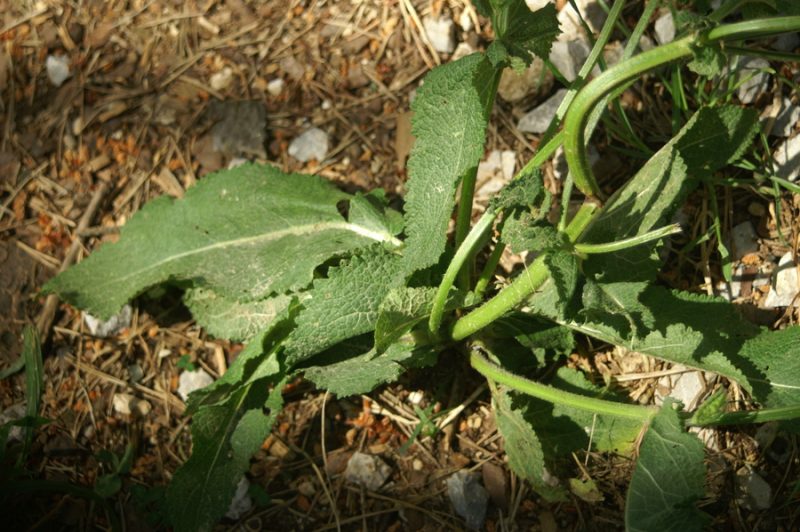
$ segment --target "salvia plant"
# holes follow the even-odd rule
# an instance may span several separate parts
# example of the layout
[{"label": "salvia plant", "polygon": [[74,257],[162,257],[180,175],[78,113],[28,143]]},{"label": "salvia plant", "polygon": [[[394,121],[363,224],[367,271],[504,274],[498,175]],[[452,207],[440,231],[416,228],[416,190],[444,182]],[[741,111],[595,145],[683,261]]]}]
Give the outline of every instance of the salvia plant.
[{"label": "salvia plant", "polygon": [[[760,4],[760,18],[721,24],[742,2],[729,1],[707,16],[679,14],[683,34],[671,43],[636,54],[636,46],[658,2],[648,2],[619,63],[585,83],[619,18],[624,0],[615,0],[591,53],[533,158],[493,200],[476,224],[471,221],[477,167],[484,154],[486,130],[503,68],[524,69],[536,55],[546,59],[559,28],[553,4],[531,13],[523,0],[474,0],[477,10],[491,20],[496,38],[486,49],[435,68],[426,76],[412,105],[415,143],[408,164],[407,193],[402,214],[390,208],[382,191],[349,195],[316,176],[284,173],[271,166],[252,164],[206,176],[181,199],[162,197],[151,201],[126,224],[117,243],[108,244],[48,283],[44,289],[95,315],[108,319],[131,299],[163,283],[181,286],[185,305],[210,335],[247,344],[223,377],[189,397],[193,452],[171,481],[165,501],[176,530],[207,529],[224,514],[253,454],[263,444],[282,406],[282,387],[298,375],[339,396],[365,393],[413,368],[431,366],[443,350],[459,351],[488,382],[497,423],[511,468],[547,500],[563,500],[568,490],[557,478],[560,459],[582,449],[639,454],[627,496],[626,525],[631,530],[698,530],[709,518],[694,504],[704,496],[704,444],[686,428],[780,420],[790,429],[800,413],[800,326],[774,332],[747,322],[725,299],[668,289],[655,282],[662,265],[659,244],[678,229],[670,223],[692,190],[722,183],[724,169],[741,157],[759,130],[755,111],[716,99],[681,121],[679,130],[625,185],[607,196],[598,184],[587,161],[586,144],[606,107],[643,74],[682,61],[699,76],[713,77],[728,65],[729,55],[746,53],[745,41],[800,29],[800,13],[791,0]],[[734,412],[722,387],[691,416],[670,400],[661,407],[637,405],[590,381],[581,371],[562,364],[543,381],[534,379],[571,352],[581,335],[675,363],[718,374],[747,394],[749,407]],[[551,215],[552,196],[543,185],[540,168],[561,145],[570,169],[557,217]],[[490,284],[505,247],[536,258],[500,290]],[[586,197],[574,215],[567,208],[572,192]],[[452,239],[447,228],[455,210],[456,222]]]}]

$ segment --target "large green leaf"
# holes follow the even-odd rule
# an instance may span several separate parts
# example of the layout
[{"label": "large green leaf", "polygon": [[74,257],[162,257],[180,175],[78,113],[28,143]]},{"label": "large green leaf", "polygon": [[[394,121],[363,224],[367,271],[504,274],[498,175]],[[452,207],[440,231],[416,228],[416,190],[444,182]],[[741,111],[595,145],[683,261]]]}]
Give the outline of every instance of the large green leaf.
[{"label": "large green leaf", "polygon": [[104,245],[87,259],[51,280],[44,289],[59,294],[64,300],[107,319],[128,301],[149,287],[167,281],[187,281],[238,301],[255,300],[305,287],[311,282],[314,269],[329,258],[377,242],[396,242],[389,228],[381,229],[372,216],[368,225],[348,221],[340,215],[336,205],[350,197],[319,177],[296,174],[287,175],[270,166],[244,165],[205,178],[189,190],[183,199],[161,197],[150,202],[123,227],[118,243]]},{"label": "large green leaf", "polygon": [[[279,373],[241,387],[223,404],[201,407],[193,417],[192,426],[192,454],[188,461],[177,470],[167,490],[167,502],[170,518],[176,531],[193,532],[211,530],[216,521],[223,516],[229,507],[238,483],[249,468],[250,459],[264,442],[283,404],[281,390],[285,382]],[[270,393],[269,383],[275,386]]]},{"label": "large green leaf", "polygon": [[667,400],[660,411],[654,418],[640,446],[638,459],[628,492],[625,518],[627,531],[665,531],[686,532],[704,530],[708,520],[706,515],[697,509],[696,502],[704,496],[705,474],[703,444],[696,436],[686,433],[672,400]]},{"label": "large green leaf", "polygon": [[[688,193],[697,185],[699,178],[707,178],[713,172],[738,159],[751,141],[757,130],[756,113],[752,110],[729,106],[717,108],[704,108],[695,113],[677,135],[657,152],[627,184],[614,194],[580,239],[584,243],[605,243],[639,235],[668,224]],[[584,272],[601,282],[629,282],[643,280],[654,280],[660,264],[653,245],[642,245],[617,252],[590,256],[584,263]]]},{"label": "large green leaf", "polygon": [[498,47],[518,59],[530,65],[534,54],[547,60],[553,42],[559,34],[559,26],[555,4],[550,3],[539,9],[532,12],[524,0],[474,0],[473,2],[480,13],[491,19],[497,38],[496,43],[502,46]]},{"label": "large green leaf", "polygon": [[485,132],[499,74],[483,54],[476,53],[438,67],[427,75],[412,105],[413,112],[412,127],[415,141],[408,164],[409,179],[407,183],[408,192],[405,202],[407,243],[405,253],[408,273],[436,264],[445,249],[448,224],[453,211],[456,189],[461,179],[469,172],[475,172],[484,152]]}]

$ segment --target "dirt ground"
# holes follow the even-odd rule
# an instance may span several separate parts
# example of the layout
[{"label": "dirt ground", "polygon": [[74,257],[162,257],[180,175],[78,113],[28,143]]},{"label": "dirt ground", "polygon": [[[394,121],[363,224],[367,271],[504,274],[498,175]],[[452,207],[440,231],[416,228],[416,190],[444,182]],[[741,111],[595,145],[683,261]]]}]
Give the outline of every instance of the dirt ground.
[{"label": "dirt ground", "polygon": [[[115,241],[118,229],[148,200],[164,193],[179,197],[198,180],[238,158],[274,162],[285,170],[320,174],[349,190],[383,189],[400,198],[406,177],[403,165],[409,149],[409,99],[427,71],[450,57],[437,53],[420,28],[420,17],[444,12],[457,21],[469,4],[461,0],[222,1],[113,0],[0,2],[0,369],[18,359],[23,325],[34,322],[42,331],[45,374],[41,416],[52,421],[38,431],[27,467],[34,477],[91,487],[111,470],[103,451],[122,457],[129,447],[134,460],[119,489],[108,501],[128,530],[163,529],[163,487],[190,452],[189,429],[177,391],[179,375],[189,363],[219,376],[243,347],[206,336],[174,297],[134,305],[131,326],[104,340],[89,334],[78,310],[37,293],[45,281],[105,242]],[[276,428],[252,462],[249,479],[267,495],[240,522],[226,521],[219,528],[258,530],[459,530],[465,528],[446,496],[444,479],[464,467],[480,472],[491,497],[486,530],[613,530],[623,528],[624,497],[632,466],[629,458],[585,453],[575,457],[574,477],[594,480],[600,494],[548,505],[508,470],[485,385],[456,354],[445,354],[434,370],[408,373],[401,381],[362,397],[336,398],[298,380],[285,391],[287,406]],[[779,432],[767,447],[757,445],[757,428],[715,431],[719,450],[710,453],[709,498],[702,504],[720,530],[790,530],[798,528],[798,458],[796,437]],[[745,218],[753,221],[762,243],[750,260],[754,266],[797,246],[799,200],[786,192],[778,215],[773,204],[748,189],[725,189],[725,231]],[[108,529],[110,524],[100,506],[68,493],[38,494],[8,517],[16,530]],[[664,365],[640,355],[587,345],[569,361],[599,375],[637,375],[625,383],[634,399],[650,401]],[[519,163],[528,160],[540,138],[516,130],[520,107],[500,101],[493,112],[487,150],[513,150]],[[721,277],[709,242],[685,260],[671,260],[663,281],[684,289],[707,291]],[[392,469],[389,485],[375,493],[345,482],[342,475],[347,459],[358,449],[381,457]],[[750,510],[737,495],[736,472],[752,466],[773,486],[770,509]],[[303,164],[287,154],[290,141],[311,125],[326,131],[331,145],[324,161]],[[405,445],[421,417],[413,406],[428,412],[457,408],[458,415],[440,431]],[[0,406],[6,411],[25,403],[25,379],[21,373],[0,381]],[[607,171],[621,180],[635,165],[601,146]],[[491,38],[487,25],[481,23],[457,39],[480,49]],[[55,87],[46,70],[49,56],[68,65],[69,77]],[[767,326],[798,322],[797,312],[758,314]],[[654,79],[646,89],[631,91],[631,99],[656,98],[665,91]],[[130,415],[115,409],[115,395],[129,394],[139,402]],[[707,197],[693,197],[690,209],[701,218],[709,210]],[[634,21],[642,6],[631,1],[624,19]],[[776,238],[777,221],[790,232],[788,242]],[[744,298],[755,304],[762,295],[755,289]],[[548,169],[548,184],[557,193],[559,185]],[[643,128],[653,116],[634,115]]]}]

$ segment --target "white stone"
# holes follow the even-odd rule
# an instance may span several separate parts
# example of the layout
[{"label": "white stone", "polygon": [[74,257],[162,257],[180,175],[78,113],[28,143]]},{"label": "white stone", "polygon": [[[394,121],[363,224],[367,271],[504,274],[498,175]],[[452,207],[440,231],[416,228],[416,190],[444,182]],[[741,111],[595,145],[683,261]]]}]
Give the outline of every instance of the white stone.
[{"label": "white stone", "polygon": [[241,157],[233,157],[229,162],[227,166],[228,169],[232,169],[243,165],[249,163],[248,159]]},{"label": "white stone", "polygon": [[220,71],[212,74],[209,81],[211,88],[217,91],[222,90],[228,87],[231,83],[233,79],[233,70],[229,67],[225,67]]},{"label": "white stone", "polygon": [[794,302],[794,306],[800,306],[800,296],[797,295],[800,290],[800,280],[798,273],[797,264],[793,261],[792,252],[787,252],[780,260],[775,272],[774,283],[764,302],[764,307],[768,308],[787,307]]},{"label": "white stone", "polygon": [[281,94],[284,89],[285,85],[285,81],[281,78],[277,78],[270,80],[267,84],[267,92],[273,96],[277,96]]},{"label": "white stone", "polygon": [[[586,38],[578,15],[572,7],[570,3],[567,3],[557,16],[561,32],[558,37],[559,41],[566,42]],[[576,0],[576,4],[583,18],[591,30],[596,33],[601,29],[607,16],[602,7],[594,0]]]},{"label": "white stone", "polygon": [[673,41],[675,37],[676,31],[675,23],[671,12],[668,11],[657,19],[654,25],[655,36],[658,43],[662,45],[667,44]]},{"label": "white stone", "polygon": [[794,182],[800,175],[800,135],[796,135],[786,140],[779,145],[773,155],[775,167],[775,172],[777,176]]},{"label": "white stone", "polygon": [[781,106],[770,133],[772,136],[789,137],[793,132],[800,118],[800,106],[794,105],[789,98],[784,96],[781,102]]},{"label": "white stone", "polygon": [[475,51],[469,43],[465,42],[460,42],[456,48],[451,57],[451,61],[455,61],[461,58],[471,54]]},{"label": "white stone", "polygon": [[501,154],[501,166],[504,179],[509,180],[509,181],[513,178],[515,170],[516,164],[516,152],[509,150],[504,150]]},{"label": "white stone", "polygon": [[759,248],[758,237],[754,228],[750,221],[746,221],[733,227],[731,231],[731,242],[729,243],[733,259],[737,261],[742,259],[746,255],[757,252]]},{"label": "white stone", "polygon": [[567,93],[567,89],[559,89],[556,93],[534,109],[523,116],[519,120],[517,126],[520,131],[530,133],[540,134],[545,132],[556,114],[557,110]]},{"label": "white stone", "polygon": [[752,510],[765,510],[771,507],[772,491],[771,486],[759,475],[748,468],[738,471],[736,479],[739,496],[738,499],[743,506]]},{"label": "white stone", "polygon": [[[688,371],[686,372],[662,376],[658,381],[655,396],[655,403],[659,405],[663,404],[664,399],[669,397],[681,402],[684,406],[684,411],[691,411],[696,409],[706,391],[706,385],[701,372],[697,371]],[[682,367],[676,365],[673,369],[679,369]]]},{"label": "white stone", "polygon": [[86,312],[82,313],[84,322],[89,330],[90,335],[100,338],[106,338],[114,336],[118,334],[124,329],[130,327],[132,316],[132,307],[126,304],[117,314],[104,321]]},{"label": "white stone", "polygon": [[461,28],[464,32],[468,32],[472,30],[474,26],[473,25],[473,21],[468,10],[464,9],[461,13],[459,17],[459,24]]},{"label": "white stone", "polygon": [[758,57],[743,57],[739,64],[737,78],[737,82],[741,82],[737,90],[737,95],[740,101],[745,104],[753,103],[760,94],[767,91],[770,77],[770,75],[762,70],[770,67],[768,60]]},{"label": "white stone", "polygon": [[69,60],[67,56],[60,56],[48,55],[46,61],[46,69],[49,81],[56,87],[59,87],[71,76]]},{"label": "white stone", "polygon": [[445,16],[441,16],[437,18],[426,16],[422,21],[426,34],[434,49],[440,53],[452,53],[456,47],[455,30],[455,24],[452,19]]},{"label": "white stone", "polygon": [[590,49],[587,43],[582,39],[578,39],[567,42],[561,41],[554,42],[550,53],[549,59],[558,69],[567,81],[571,82],[576,78],[581,67],[590,54]]},{"label": "white stone", "polygon": [[513,68],[507,68],[503,70],[500,81],[498,85],[498,95],[505,101],[512,103],[520,101],[530,95],[540,95],[549,91],[553,83],[553,76],[549,69],[546,68],[543,61],[536,56],[529,67],[524,70],[521,74],[516,72]]},{"label": "white stone", "polygon": [[422,391],[412,391],[408,396],[407,400],[411,404],[419,406],[424,398],[424,395]]},{"label": "white stone", "polygon": [[322,130],[318,128],[310,128],[292,141],[288,149],[289,155],[302,162],[307,162],[313,159],[319,162],[323,161],[328,152],[329,146],[328,135]]},{"label": "white stone", "polygon": [[391,468],[379,457],[359,452],[355,452],[348,461],[344,476],[347,481],[358,484],[371,491],[376,491],[380,489],[390,476],[391,472]]},{"label": "white stone", "polygon": [[527,6],[531,11],[535,11],[544,7],[551,3],[552,0],[525,0]]},{"label": "white stone", "polygon": [[185,402],[191,393],[207,386],[214,382],[214,379],[202,369],[198,369],[193,371],[183,371],[180,375],[179,379],[178,394]]},{"label": "white stone", "polygon": [[482,200],[487,200],[502,190],[509,181],[513,178],[516,165],[516,152],[509,150],[502,151],[498,150],[494,150],[487,156],[486,160],[480,162],[477,173],[477,180],[479,188],[475,195]]},{"label": "white stone", "polygon": [[124,393],[116,393],[113,398],[112,403],[113,409],[116,413],[124,415],[131,415],[135,403],[137,399],[132,395]]},{"label": "white stone", "polygon": [[226,518],[236,521],[240,519],[251,510],[253,506],[253,502],[249,494],[250,483],[246,477],[243,477],[238,484],[233,498],[225,515]]}]

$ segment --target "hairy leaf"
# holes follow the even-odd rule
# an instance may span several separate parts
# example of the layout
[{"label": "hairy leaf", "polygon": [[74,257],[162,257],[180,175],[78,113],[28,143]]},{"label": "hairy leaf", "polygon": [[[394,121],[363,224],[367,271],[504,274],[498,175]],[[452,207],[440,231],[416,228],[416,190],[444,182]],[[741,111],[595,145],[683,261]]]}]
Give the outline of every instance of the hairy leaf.
[{"label": "hairy leaf", "polygon": [[416,346],[413,342],[402,341],[391,344],[384,352],[379,354],[375,349],[353,355],[352,350],[345,347],[331,350],[320,357],[327,359],[327,363],[322,363],[316,358],[311,360],[312,366],[305,369],[305,377],[316,384],[317,386],[341,397],[366,393],[385,383],[393,382],[409,368],[432,365],[436,360],[438,352],[429,346]]},{"label": "hairy leaf", "polygon": [[565,251],[555,250],[544,254],[544,260],[545,264],[550,274],[553,286],[558,297],[555,305],[559,312],[563,312],[571,299],[575,290],[578,279],[578,265],[577,258],[572,254]]},{"label": "hairy leaf", "polygon": [[548,500],[563,500],[567,497],[565,490],[559,485],[558,480],[547,470],[544,453],[539,438],[539,434],[525,416],[524,407],[515,406],[511,395],[506,390],[502,389],[493,394],[493,403],[496,422],[498,429],[504,440],[504,449],[508,457],[509,465],[515,473],[529,482],[539,494]]},{"label": "hairy leaf", "polygon": [[[380,305],[378,317],[375,326],[375,347],[378,353],[383,352],[386,348],[421,322],[426,320],[430,315],[433,302],[437,289],[430,287],[402,287],[390,291]],[[464,306],[466,294],[454,289],[449,296],[445,305],[445,311],[453,310]]]},{"label": "hairy leaf", "polygon": [[546,221],[537,221],[530,213],[524,212],[507,218],[503,225],[503,230],[501,234],[501,241],[509,246],[514,253],[520,253],[524,251],[534,251],[539,252],[564,246],[567,242],[566,236]]},{"label": "hairy leaf", "polygon": [[297,320],[297,327],[286,342],[287,363],[290,367],[344,340],[374,330],[380,304],[391,289],[402,285],[405,277],[404,265],[401,257],[385,250],[382,246],[378,245],[358,252],[338,266],[330,268],[328,277],[315,280]]},{"label": "hairy leaf", "polygon": [[639,457],[628,491],[625,518],[627,531],[650,531],[654,530],[683,532],[704,530],[708,520],[706,515],[697,509],[696,502],[704,496],[705,474],[703,444],[696,436],[686,433],[672,400],[667,400],[653,420],[641,444]]},{"label": "hairy leaf", "polygon": [[526,173],[511,182],[502,189],[498,195],[490,199],[489,207],[494,210],[505,210],[534,209],[539,213],[534,217],[538,220],[543,218],[548,214],[550,206],[550,194],[544,186],[540,169]]},{"label": "hairy leaf", "polygon": [[255,300],[305,287],[311,282],[313,270],[329,258],[373,243],[394,241],[389,228],[380,229],[375,222],[365,226],[343,219],[336,204],[351,197],[318,177],[296,174],[287,175],[270,166],[244,165],[205,178],[189,190],[183,199],[161,197],[150,202],[124,226],[118,243],[104,245],[85,260],[50,281],[44,290],[59,294],[63,299],[100,317],[109,318],[128,301],[149,287],[168,281],[187,281],[238,301]]},{"label": "hairy leaf", "polygon": [[559,26],[555,5],[551,3],[533,12],[529,8],[524,0],[473,0],[474,4],[479,13],[491,19],[499,43],[504,44],[504,49],[529,65],[532,60],[532,53],[547,60],[553,42],[559,34]]},{"label": "hairy leaf", "polygon": [[406,212],[406,232],[408,236],[405,255],[408,273],[436,264],[445,249],[447,228],[453,211],[456,189],[461,179],[469,172],[475,172],[484,150],[485,132],[498,75],[497,71],[483,54],[476,53],[438,67],[428,74],[412,105],[413,112],[412,127],[415,141],[408,164],[409,179],[407,183]]},{"label": "hairy leaf", "polygon": [[[223,404],[203,407],[194,415],[192,425],[192,454],[188,461],[177,470],[167,490],[167,502],[170,518],[176,531],[186,531],[211,530],[216,521],[223,516],[229,507],[239,481],[249,468],[250,457],[260,448],[269,433],[283,402],[281,392],[284,382],[279,374],[240,388]],[[268,391],[268,384],[275,385],[272,391]]]},{"label": "hairy leaf", "polygon": [[204,288],[194,288],[186,291],[183,300],[198,324],[214,337],[236,341],[246,341],[265,329],[282,312],[287,309],[293,298],[287,295],[278,295],[264,299],[242,302],[217,293],[212,290]]},{"label": "hairy leaf", "polygon": [[[756,114],[753,110],[729,106],[717,108],[704,108],[695,113],[679,133],[650,159],[634,178],[610,198],[603,210],[579,239],[587,243],[606,243],[642,234],[665,225],[670,221],[686,196],[698,184],[698,178],[703,178],[740,157],[751,141],[757,129]],[[660,261],[654,251],[656,243],[631,248],[613,253],[593,255],[584,262],[584,271],[600,282],[625,282],[654,280],[660,266]]]}]

